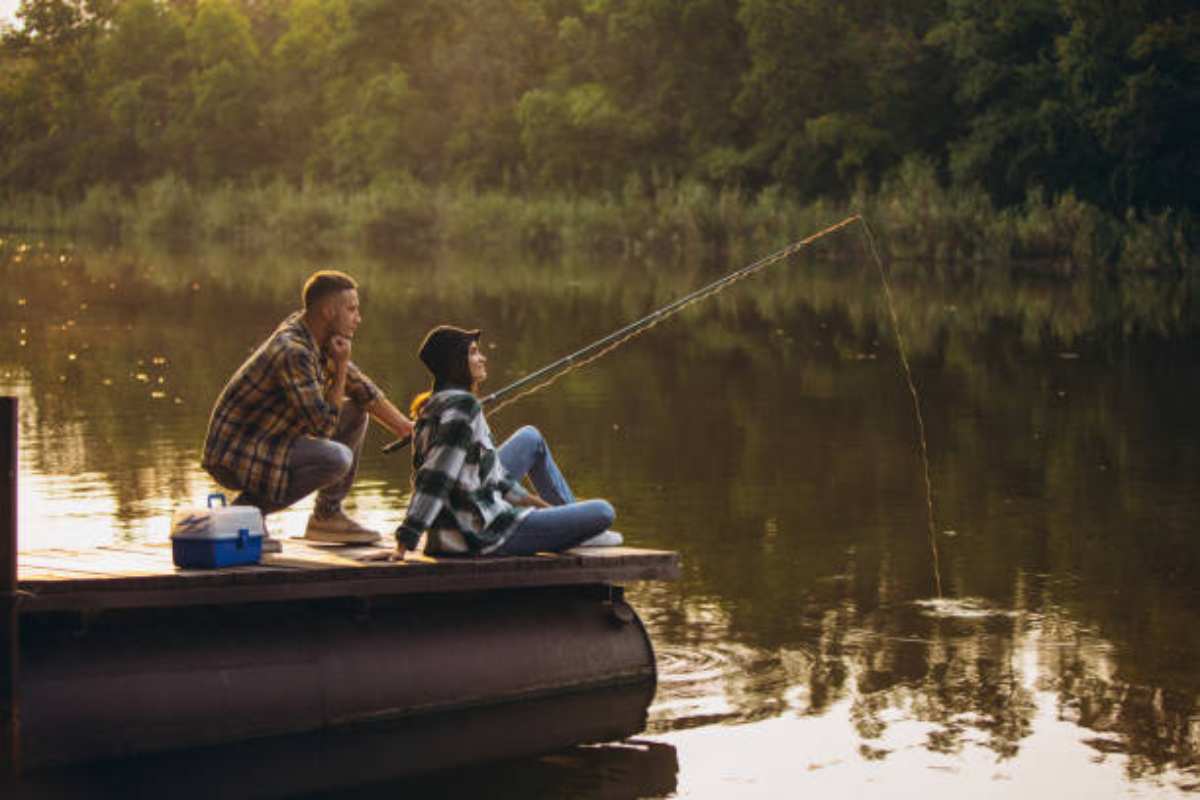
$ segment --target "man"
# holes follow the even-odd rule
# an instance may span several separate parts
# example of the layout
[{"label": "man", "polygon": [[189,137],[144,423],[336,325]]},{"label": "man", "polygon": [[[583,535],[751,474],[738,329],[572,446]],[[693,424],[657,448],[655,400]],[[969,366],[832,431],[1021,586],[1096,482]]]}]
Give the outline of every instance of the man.
[{"label": "man", "polygon": [[[292,313],[232,376],[215,403],[205,441],[202,464],[218,483],[240,493],[232,503],[257,506],[265,515],[289,506],[314,491],[318,491],[315,507],[306,525],[305,538],[322,542],[364,544],[376,542],[381,536],[348,517],[340,507],[353,483],[370,416],[399,438],[411,434],[412,424],[350,360],[351,342],[361,319],[356,281],[344,273],[326,269],[312,274],[302,288],[303,310]],[[279,552],[278,540],[264,539],[264,551]]]}]

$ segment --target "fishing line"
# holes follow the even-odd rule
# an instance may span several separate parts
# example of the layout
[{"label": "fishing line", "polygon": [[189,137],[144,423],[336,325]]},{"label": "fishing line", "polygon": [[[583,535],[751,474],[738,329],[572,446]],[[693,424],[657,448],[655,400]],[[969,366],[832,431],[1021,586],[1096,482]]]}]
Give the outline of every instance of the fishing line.
[{"label": "fishing line", "polygon": [[938,599],[943,598],[940,571],[940,561],[936,538],[936,529],[927,440],[919,395],[912,373],[901,328],[896,310],[891,287],[871,229],[865,218],[858,216],[870,253],[875,261],[881,280],[897,343],[900,360],[911,397],[917,426],[927,505],[929,542],[932,555],[935,583]]},{"label": "fishing line", "polygon": [[[942,598],[939,556],[936,541],[934,510],[927,441],[919,394],[912,374],[889,280],[871,228],[861,214],[855,214],[686,295],[640,319],[631,323],[581,349],[537,370],[507,386],[480,399],[480,404],[494,414],[521,399],[549,387],[565,375],[593,362],[653,328],[663,321],[690,306],[792,255],[820,239],[857,222],[861,223],[869,253],[875,262],[882,284],[908,389],[912,398],[917,427],[926,493],[930,546],[932,554],[937,595]],[[387,453],[408,445],[411,437],[404,437],[384,446],[383,451]]]}]

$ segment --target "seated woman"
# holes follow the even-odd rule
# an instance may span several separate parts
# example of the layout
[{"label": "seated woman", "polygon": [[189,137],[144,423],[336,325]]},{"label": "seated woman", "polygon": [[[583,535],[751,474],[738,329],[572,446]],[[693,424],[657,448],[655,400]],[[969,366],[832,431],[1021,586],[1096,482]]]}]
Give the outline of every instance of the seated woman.
[{"label": "seated woman", "polygon": [[[607,500],[576,501],[540,433],[534,427],[523,427],[497,450],[476,393],[486,376],[486,358],[478,346],[479,332],[441,325],[427,334],[418,355],[433,376],[433,388],[413,401],[413,494],[405,519],[396,531],[397,542],[395,560],[416,547],[426,529],[438,540],[437,550],[500,555],[529,555],[542,551],[556,552],[584,544],[620,544],[620,534],[607,531],[616,514]],[[529,494],[520,484],[527,474],[540,495]]]}]

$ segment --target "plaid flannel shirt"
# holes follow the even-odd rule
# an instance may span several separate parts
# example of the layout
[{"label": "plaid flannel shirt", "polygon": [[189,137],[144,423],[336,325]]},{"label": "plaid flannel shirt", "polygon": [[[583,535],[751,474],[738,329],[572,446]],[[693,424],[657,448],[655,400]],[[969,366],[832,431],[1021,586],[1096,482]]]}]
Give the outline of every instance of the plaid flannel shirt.
[{"label": "plaid flannel shirt", "polygon": [[531,509],[514,507],[514,503],[527,497],[528,493],[506,473],[500,461],[479,401],[467,391],[451,389],[437,392],[429,399],[416,421],[413,437],[413,493],[404,522],[396,531],[397,538],[408,550],[416,547],[423,532],[430,528],[455,529],[462,534],[470,550],[479,553],[488,553],[497,549]]},{"label": "plaid flannel shirt", "polygon": [[[236,475],[241,485],[233,487],[276,505],[284,504],[289,480],[287,462],[293,445],[300,436],[331,437],[337,428],[338,409],[326,401],[325,392],[335,381],[335,370],[302,320],[302,312],[295,312],[282,322],[272,335],[242,364],[223,389],[211,414],[201,465],[211,473],[216,466]],[[364,408],[381,395],[379,388],[352,363],[347,370],[346,395]]]}]

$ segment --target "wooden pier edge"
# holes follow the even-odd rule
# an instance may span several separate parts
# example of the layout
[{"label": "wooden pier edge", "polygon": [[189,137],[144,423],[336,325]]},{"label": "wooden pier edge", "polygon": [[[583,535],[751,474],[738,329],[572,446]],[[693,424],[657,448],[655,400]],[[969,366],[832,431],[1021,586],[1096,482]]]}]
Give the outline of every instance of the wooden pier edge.
[{"label": "wooden pier edge", "polygon": [[19,774],[19,712],[17,696],[19,649],[19,633],[17,555],[17,499],[18,403],[16,397],[0,397],[0,781],[14,780]]},{"label": "wooden pier edge", "polygon": [[[479,559],[417,557],[403,564],[361,563],[352,557],[374,548],[349,548],[341,553],[289,541],[282,556],[267,556],[260,565],[209,570],[176,570],[171,564],[169,547],[146,545],[78,552],[33,551],[25,554],[24,567],[31,572],[17,584],[23,596],[19,611],[24,615],[61,611],[97,612],[108,609],[162,608],[195,605],[235,605],[245,603],[314,600],[329,598],[474,592],[556,586],[621,585],[629,582],[675,580],[681,575],[677,552],[624,548],[597,548],[600,552]],[[126,558],[135,572],[119,575]]]}]

